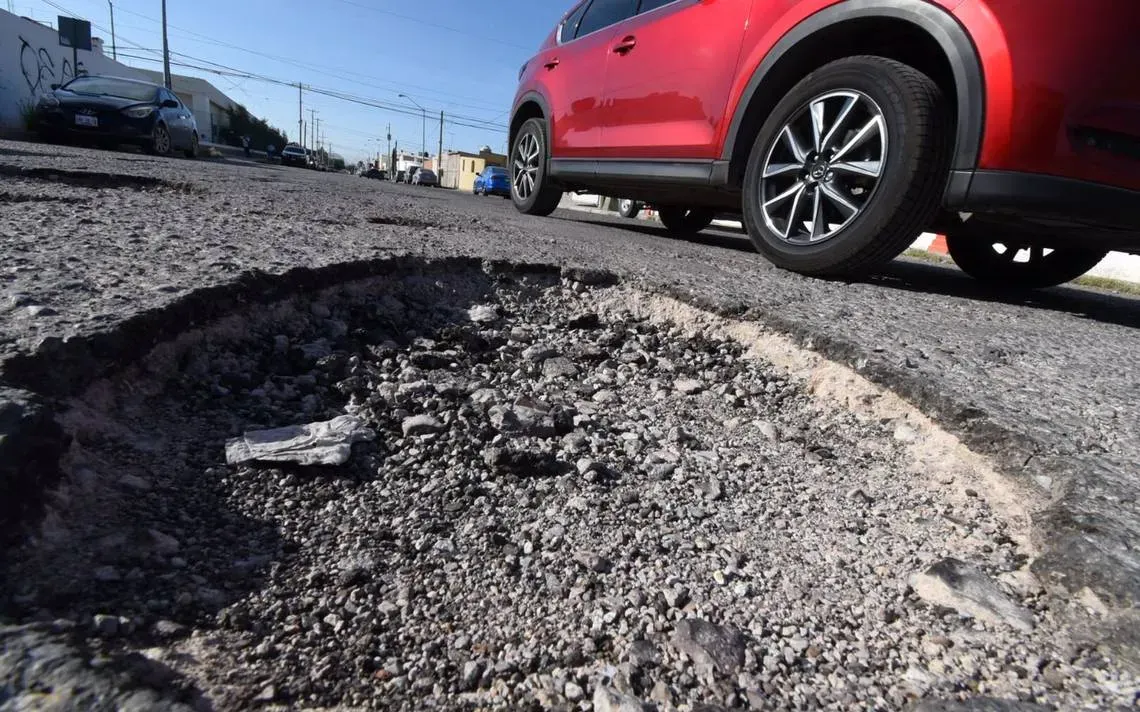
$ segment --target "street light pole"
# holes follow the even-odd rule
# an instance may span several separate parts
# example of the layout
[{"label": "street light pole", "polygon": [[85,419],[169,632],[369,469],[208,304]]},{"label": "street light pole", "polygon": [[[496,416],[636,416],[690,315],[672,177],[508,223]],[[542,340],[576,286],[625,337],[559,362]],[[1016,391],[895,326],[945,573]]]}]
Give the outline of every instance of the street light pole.
[{"label": "street light pole", "polygon": [[112,49],[113,59],[117,61],[117,53],[114,14],[114,9],[112,0],[108,0],[108,4],[110,9],[110,19],[112,39]]},{"label": "street light pole", "polygon": [[[422,117],[422,130],[421,153],[426,153],[426,109],[408,95],[404,94],[399,94],[399,97],[407,99],[409,101],[417,107],[421,109]],[[421,167],[424,161],[421,154],[421,165]]]},{"label": "street light pole", "polygon": [[166,89],[171,90],[172,86],[167,28],[167,5],[166,0],[162,0],[162,27],[163,49],[164,81]]}]

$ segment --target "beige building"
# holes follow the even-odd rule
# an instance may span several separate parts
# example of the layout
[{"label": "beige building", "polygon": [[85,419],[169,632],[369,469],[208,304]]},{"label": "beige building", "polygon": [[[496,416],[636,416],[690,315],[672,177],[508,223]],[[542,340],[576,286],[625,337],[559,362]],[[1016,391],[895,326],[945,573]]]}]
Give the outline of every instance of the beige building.
[{"label": "beige building", "polygon": [[459,152],[452,152],[444,154],[441,167],[441,186],[467,192],[472,192],[476,176],[489,166],[506,166],[508,157],[485,150],[479,153]]}]

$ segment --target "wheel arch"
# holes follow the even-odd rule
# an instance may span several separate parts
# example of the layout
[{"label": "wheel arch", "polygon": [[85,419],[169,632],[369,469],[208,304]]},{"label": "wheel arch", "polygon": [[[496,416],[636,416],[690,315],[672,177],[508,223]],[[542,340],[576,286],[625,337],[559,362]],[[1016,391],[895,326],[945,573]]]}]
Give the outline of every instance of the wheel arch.
[{"label": "wheel arch", "polygon": [[[955,142],[950,169],[968,171],[976,168],[982,140],[985,112],[984,74],[978,53],[967,31],[950,12],[923,0],[846,0],[812,14],[789,30],[762,59],[742,92],[728,128],[721,157],[729,163],[728,180],[731,185],[741,186],[750,149],[766,118],[789,90],[810,72],[834,60],[858,54],[874,54],[902,61],[929,75],[942,88],[953,104]],[[969,186],[948,183],[945,198],[949,199]]]},{"label": "wheel arch", "polygon": [[552,137],[552,117],[548,102],[544,96],[536,91],[529,91],[519,97],[513,110],[509,127],[508,156],[512,149],[518,132],[524,122],[532,118],[537,118],[545,120],[548,137]]}]

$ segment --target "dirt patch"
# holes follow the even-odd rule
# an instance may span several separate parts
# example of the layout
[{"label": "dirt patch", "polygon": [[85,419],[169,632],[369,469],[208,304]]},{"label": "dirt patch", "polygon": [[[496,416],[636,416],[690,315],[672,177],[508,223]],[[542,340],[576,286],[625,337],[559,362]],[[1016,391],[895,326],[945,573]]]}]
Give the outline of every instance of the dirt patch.
[{"label": "dirt patch", "polygon": [[90,202],[89,198],[74,196],[61,196],[39,195],[17,194],[0,190],[0,204],[17,204],[33,202],[43,202],[73,204],[86,204]]}]

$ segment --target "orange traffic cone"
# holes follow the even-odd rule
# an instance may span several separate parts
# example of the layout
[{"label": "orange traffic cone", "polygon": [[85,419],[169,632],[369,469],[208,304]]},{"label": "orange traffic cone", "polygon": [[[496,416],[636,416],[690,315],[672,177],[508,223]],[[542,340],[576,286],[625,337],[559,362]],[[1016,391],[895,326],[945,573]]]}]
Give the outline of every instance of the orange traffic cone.
[{"label": "orange traffic cone", "polygon": [[936,254],[947,255],[949,254],[947,245],[946,236],[938,233],[929,247],[928,251]]}]

